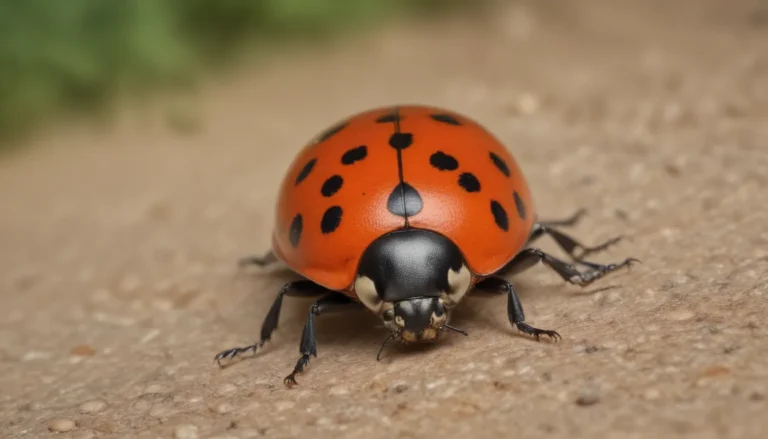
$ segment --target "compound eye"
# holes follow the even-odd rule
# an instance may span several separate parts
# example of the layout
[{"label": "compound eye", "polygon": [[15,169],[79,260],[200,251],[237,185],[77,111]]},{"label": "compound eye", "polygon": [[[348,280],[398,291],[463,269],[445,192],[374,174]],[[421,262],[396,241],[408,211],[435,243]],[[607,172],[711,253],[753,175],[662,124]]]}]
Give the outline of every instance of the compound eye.
[{"label": "compound eye", "polygon": [[389,309],[382,314],[382,317],[383,321],[388,322],[390,322],[394,320],[395,315],[394,310],[390,309]]}]

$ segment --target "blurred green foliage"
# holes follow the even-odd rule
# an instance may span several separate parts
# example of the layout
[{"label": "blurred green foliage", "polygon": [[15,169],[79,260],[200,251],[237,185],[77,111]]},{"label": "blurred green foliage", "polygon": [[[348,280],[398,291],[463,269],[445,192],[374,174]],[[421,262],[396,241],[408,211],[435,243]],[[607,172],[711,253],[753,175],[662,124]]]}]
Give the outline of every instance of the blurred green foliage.
[{"label": "blurred green foliage", "polygon": [[163,86],[193,83],[202,71],[229,60],[255,44],[268,44],[288,38],[314,38],[331,35],[341,30],[367,27],[397,13],[438,12],[457,2],[449,0],[65,0],[0,0],[0,139],[28,132],[39,125],[71,110],[98,110],[109,104],[117,94],[143,92]]}]

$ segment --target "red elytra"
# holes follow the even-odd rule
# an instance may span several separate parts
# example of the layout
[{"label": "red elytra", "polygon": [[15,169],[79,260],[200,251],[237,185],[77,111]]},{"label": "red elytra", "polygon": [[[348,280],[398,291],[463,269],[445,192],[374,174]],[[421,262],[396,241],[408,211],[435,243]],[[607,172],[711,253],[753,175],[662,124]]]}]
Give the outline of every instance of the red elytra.
[{"label": "red elytra", "polygon": [[[488,275],[498,270],[522,249],[532,229],[536,214],[528,185],[517,163],[505,147],[483,127],[464,116],[438,108],[418,106],[405,106],[398,109],[382,108],[361,113],[335,126],[301,151],[290,166],[279,192],[272,247],[279,258],[299,274],[329,289],[348,290],[352,285],[362,253],[375,239],[389,232],[408,227],[435,231],[452,240],[461,249],[471,271],[479,275]],[[404,208],[401,190],[407,191]]]}]

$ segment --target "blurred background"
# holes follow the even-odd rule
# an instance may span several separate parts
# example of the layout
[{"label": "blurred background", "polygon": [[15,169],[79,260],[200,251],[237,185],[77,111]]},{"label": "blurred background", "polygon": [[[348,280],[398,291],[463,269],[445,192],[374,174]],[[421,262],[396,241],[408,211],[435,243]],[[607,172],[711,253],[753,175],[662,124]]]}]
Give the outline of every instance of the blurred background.
[{"label": "blurred background", "polygon": [[[588,28],[595,38],[610,37],[612,31],[627,25],[627,38],[631,38],[633,25],[643,25],[651,39],[655,28],[665,28],[678,20],[682,26],[694,23],[741,23],[744,29],[765,27],[767,8],[765,0],[741,0],[731,7],[712,0],[702,2],[686,1],[672,6],[660,1],[641,2],[621,1],[619,6],[593,0],[573,4],[559,0],[534,1],[520,0],[395,0],[384,2],[372,0],[280,0],[246,1],[162,0],[151,2],[80,0],[63,3],[44,0],[15,1],[3,0],[0,5],[0,143],[7,147],[51,125],[83,116],[108,118],[117,103],[135,103],[136,99],[172,95],[182,100],[166,112],[167,122],[180,131],[196,130],[203,121],[185,98],[217,74],[245,65],[269,64],[276,53],[284,57],[289,53],[326,50],[328,44],[366,38],[386,23],[432,23],[449,15],[456,21],[468,23],[482,16],[498,29],[501,33],[479,37],[515,40],[534,51],[541,38],[572,25]],[[450,28],[437,26],[432,31],[443,36],[448,44],[452,37]],[[410,60],[410,68],[427,68],[418,60]],[[473,55],[458,47],[456,57]],[[509,58],[522,47],[509,47]],[[485,50],[482,43],[476,39],[476,49]],[[573,56],[585,47],[572,47]],[[621,44],[602,40],[601,45]],[[653,16],[644,22],[642,14]]]},{"label": "blurred background", "polygon": [[[765,438],[768,391],[768,308],[768,206],[764,201],[768,179],[768,0],[0,0],[0,437],[46,437],[53,430],[74,437],[321,437],[630,437]],[[277,336],[263,354],[221,371],[210,360],[220,350],[251,342],[287,273],[237,270],[235,260],[269,248],[277,189],[292,158],[310,139],[341,119],[372,107],[405,103],[428,104],[452,109],[482,123],[512,151],[530,184],[541,218],[564,218],[585,207],[589,215],[569,233],[591,245],[621,234],[626,238],[595,261],[614,262],[635,256],[644,263],[586,290],[563,284],[550,270],[536,266],[516,281],[530,323],[559,331],[565,339],[557,345],[518,338],[505,319],[503,298],[469,300],[456,319],[469,334],[421,351],[397,350],[378,363],[373,360],[384,335],[369,315],[318,318],[319,354],[290,393],[280,383],[294,363],[309,300],[286,299]],[[562,256],[550,241],[542,240],[542,248]]]},{"label": "blurred background", "polygon": [[[232,0],[217,2],[194,0],[164,0],[149,2],[78,0],[66,3],[37,0],[21,2],[5,0],[0,3],[0,95],[0,134],[3,140],[25,134],[77,112],[100,112],[116,98],[165,91],[186,91],[200,84],[201,79],[243,59],[284,50],[287,43],[317,44],[332,38],[349,38],[399,17],[433,18],[463,2],[455,0],[397,0],[384,2],[372,0],[270,0],[258,1]],[[483,8],[483,1],[471,5],[472,9]]]}]

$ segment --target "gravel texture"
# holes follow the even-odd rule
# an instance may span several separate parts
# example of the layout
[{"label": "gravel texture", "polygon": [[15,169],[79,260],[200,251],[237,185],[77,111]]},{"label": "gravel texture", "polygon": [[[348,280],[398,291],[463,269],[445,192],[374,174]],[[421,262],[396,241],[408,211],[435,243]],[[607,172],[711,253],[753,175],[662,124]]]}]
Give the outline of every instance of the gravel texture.
[{"label": "gravel texture", "polygon": [[[96,129],[69,126],[41,136],[34,148],[0,161],[0,437],[145,438],[362,438],[472,437],[559,438],[765,438],[768,430],[768,130],[768,5],[759,1],[594,1],[577,2],[509,2],[488,14],[430,24],[401,23],[366,37],[314,49],[287,49],[259,68],[245,68],[210,84],[186,109],[198,104],[201,124],[181,134],[169,127],[161,109],[126,110],[114,126]],[[318,318],[319,355],[290,391],[281,382],[294,365],[308,299],[286,299],[278,333],[262,352],[221,370],[211,360],[219,350],[255,341],[271,300],[290,275],[282,270],[238,269],[236,259],[268,247],[275,197],[282,174],[295,153],[309,138],[346,115],[374,106],[407,102],[425,103],[453,108],[482,122],[508,145],[524,168],[542,217],[558,218],[585,207],[589,213],[570,233],[588,244],[624,234],[625,240],[593,259],[606,263],[634,256],[643,262],[584,289],[565,284],[542,265],[515,277],[530,324],[560,331],[562,342],[532,341],[508,327],[504,297],[473,298],[458,312],[454,323],[469,332],[425,349],[393,347],[376,363],[375,354],[386,333],[366,313]],[[559,254],[553,243],[543,238],[541,248]]]}]

